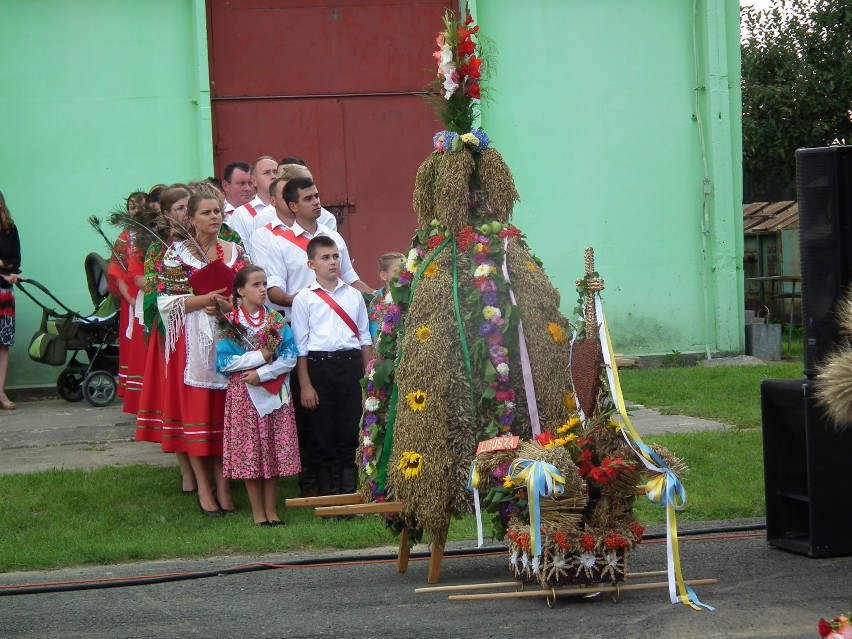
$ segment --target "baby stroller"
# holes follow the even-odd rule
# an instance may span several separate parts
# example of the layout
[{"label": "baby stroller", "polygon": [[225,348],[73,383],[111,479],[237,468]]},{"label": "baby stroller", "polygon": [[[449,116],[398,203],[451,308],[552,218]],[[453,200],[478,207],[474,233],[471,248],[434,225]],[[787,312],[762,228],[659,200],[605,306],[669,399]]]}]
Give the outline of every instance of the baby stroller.
[{"label": "baby stroller", "polygon": [[[31,279],[21,279],[16,286],[43,310],[40,328],[33,336],[27,352],[33,361],[54,366],[66,366],[57,379],[58,394],[67,401],[76,402],[85,398],[93,406],[100,407],[109,405],[117,394],[118,348],[120,322],[116,301],[107,286],[108,261],[96,253],[91,253],[85,257],[84,264],[90,295],[95,308],[90,315],[84,316],[66,306],[41,284]],[[27,290],[24,284],[37,288],[60,306],[64,313],[48,307]],[[81,351],[85,352],[87,363],[77,360]],[[70,361],[66,364],[69,350],[72,354]]]}]

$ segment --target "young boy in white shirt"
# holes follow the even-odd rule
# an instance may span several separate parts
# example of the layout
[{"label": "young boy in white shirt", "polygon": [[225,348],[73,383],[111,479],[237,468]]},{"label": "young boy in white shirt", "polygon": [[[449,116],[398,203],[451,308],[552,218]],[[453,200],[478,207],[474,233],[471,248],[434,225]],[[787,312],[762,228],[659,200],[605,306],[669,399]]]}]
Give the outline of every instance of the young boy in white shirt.
[{"label": "young boy in white shirt", "polygon": [[357,485],[357,471],[355,457],[358,444],[358,427],[362,410],[362,394],[360,382],[372,353],[372,346],[366,306],[362,294],[340,279],[340,254],[336,242],[328,236],[315,236],[307,245],[308,267],[314,271],[316,281],[297,293],[292,302],[291,323],[299,355],[296,369],[301,389],[301,402],[309,415],[314,470],[318,495],[355,492]]}]

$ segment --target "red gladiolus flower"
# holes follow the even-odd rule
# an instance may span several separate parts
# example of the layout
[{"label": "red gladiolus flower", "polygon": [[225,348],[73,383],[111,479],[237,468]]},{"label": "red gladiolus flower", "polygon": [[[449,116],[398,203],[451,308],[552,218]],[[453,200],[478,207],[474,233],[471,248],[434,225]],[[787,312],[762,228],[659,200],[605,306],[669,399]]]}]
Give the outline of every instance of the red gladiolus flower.
[{"label": "red gladiolus flower", "polygon": [[478,82],[470,85],[466,90],[465,88],[465,94],[474,99],[481,99],[481,95],[479,86]]},{"label": "red gladiolus flower", "polygon": [[544,446],[556,440],[551,431],[548,430],[536,435],[535,434],[535,439],[540,445]]},{"label": "red gladiolus flower", "polygon": [[475,51],[475,44],[469,36],[474,32],[461,27],[458,32],[459,36],[459,45],[458,47],[459,57],[471,56]]},{"label": "red gladiolus flower", "polygon": [[589,474],[592,480],[600,484],[605,484],[609,480],[609,476],[607,474],[602,468],[598,467],[593,467]]},{"label": "red gladiolus flower", "polygon": [[829,622],[823,618],[820,618],[818,624],[818,630],[820,637],[824,638],[833,632],[833,630]]},{"label": "red gladiolus flower", "polygon": [[481,72],[480,68],[482,63],[482,60],[472,55],[464,64],[459,67],[458,72],[461,77],[469,77],[473,79],[477,79],[481,77]]}]

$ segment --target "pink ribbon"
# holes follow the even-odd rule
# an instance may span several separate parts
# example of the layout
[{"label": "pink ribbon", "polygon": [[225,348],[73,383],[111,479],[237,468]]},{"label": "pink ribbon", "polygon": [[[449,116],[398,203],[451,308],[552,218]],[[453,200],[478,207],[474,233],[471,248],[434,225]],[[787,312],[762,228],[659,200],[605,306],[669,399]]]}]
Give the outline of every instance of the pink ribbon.
[{"label": "pink ribbon", "polygon": [[[541,433],[541,429],[535,394],[530,362],[525,340],[522,320],[519,320],[518,327],[519,351],[528,410],[533,434],[537,435]],[[508,236],[504,240],[504,257],[502,265],[502,269],[505,281],[510,284],[510,279],[506,260],[508,245]],[[518,306],[512,289],[510,287],[509,292],[510,300],[513,306]]]}]

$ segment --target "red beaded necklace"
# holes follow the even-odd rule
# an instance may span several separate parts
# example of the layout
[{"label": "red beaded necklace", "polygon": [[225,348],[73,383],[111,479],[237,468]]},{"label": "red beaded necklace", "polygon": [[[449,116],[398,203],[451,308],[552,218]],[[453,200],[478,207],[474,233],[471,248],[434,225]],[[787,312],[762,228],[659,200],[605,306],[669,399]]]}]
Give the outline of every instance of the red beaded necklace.
[{"label": "red beaded necklace", "polygon": [[262,326],[266,315],[265,308],[261,307],[259,311],[259,315],[257,319],[253,319],[251,315],[247,312],[244,306],[240,307],[244,318],[248,324],[252,327],[258,327]]}]

